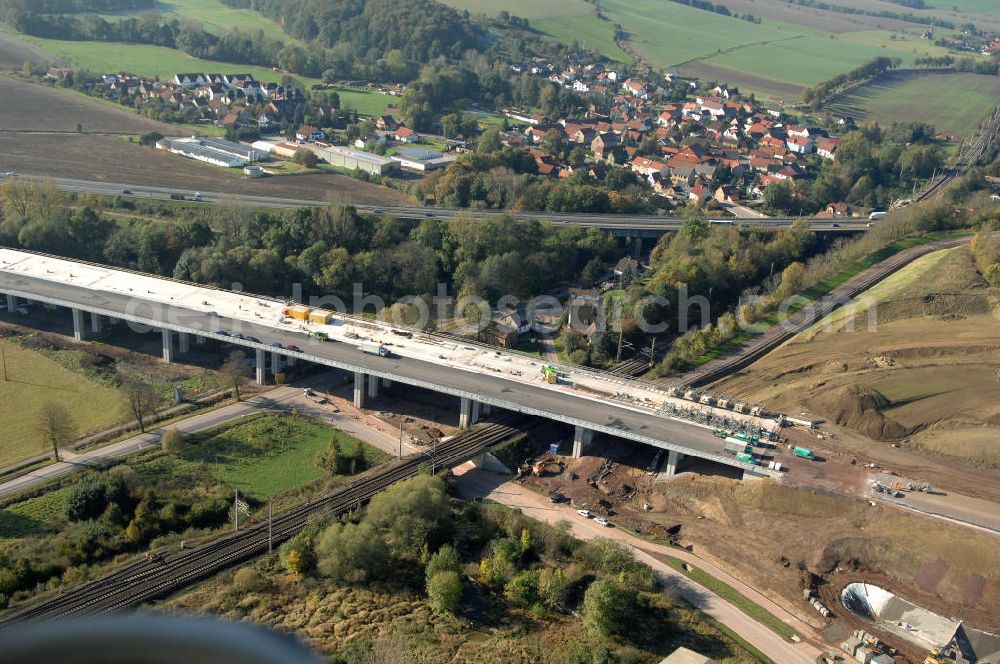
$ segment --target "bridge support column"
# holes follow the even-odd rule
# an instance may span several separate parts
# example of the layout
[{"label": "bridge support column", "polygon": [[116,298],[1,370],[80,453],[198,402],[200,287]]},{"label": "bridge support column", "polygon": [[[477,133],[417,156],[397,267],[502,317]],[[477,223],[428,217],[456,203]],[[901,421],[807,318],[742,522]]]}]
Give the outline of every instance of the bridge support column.
[{"label": "bridge support column", "polygon": [[14,295],[6,294],[6,300],[7,308],[8,312],[13,313],[17,306],[17,299]]},{"label": "bridge support column", "polygon": [[182,354],[187,354],[190,350],[190,334],[181,332],[178,335],[179,352]]},{"label": "bridge support column", "polygon": [[84,312],[78,309],[72,309],[72,315],[74,334],[74,338],[78,341],[84,340],[85,335]]},{"label": "bridge support column", "polygon": [[256,352],[255,363],[256,381],[258,385],[266,385],[266,355],[264,351],[256,348],[255,354]]},{"label": "bridge support column", "polygon": [[295,366],[297,362],[297,358],[291,356],[287,356],[285,359],[286,365],[289,367]]},{"label": "bridge support column", "polygon": [[677,465],[683,458],[683,454],[672,450],[668,451],[666,466],[662,474],[666,478],[673,477],[676,473]]},{"label": "bridge support column", "polygon": [[161,329],[162,341],[162,353],[163,361],[169,363],[173,362],[174,358],[173,343],[172,339],[173,335],[171,330],[164,328]]},{"label": "bridge support column", "polygon": [[642,255],[643,244],[643,240],[641,236],[634,239],[634,245],[633,256],[636,260],[640,260]]},{"label": "bridge support column", "polygon": [[470,427],[478,422],[480,413],[480,403],[470,398],[461,397],[459,427],[464,429]]},{"label": "bridge support column", "polygon": [[271,352],[271,362],[272,374],[275,376],[281,372],[282,366],[282,356],[276,352]]},{"label": "bridge support column", "polygon": [[383,378],[382,381],[382,387],[387,389],[392,387],[392,380],[387,378]]},{"label": "bridge support column", "polygon": [[485,417],[493,414],[495,408],[491,404],[481,403],[480,406],[480,412],[483,417]]},{"label": "bridge support column", "polygon": [[379,391],[379,377],[372,375],[367,375],[367,398],[377,398]]},{"label": "bridge support column", "polygon": [[365,374],[361,372],[354,372],[353,406],[360,409],[365,407]]},{"label": "bridge support column", "polygon": [[196,345],[200,345],[204,344],[205,340],[205,337],[201,335],[195,335],[195,343]]},{"label": "bridge support column", "polygon": [[99,334],[102,330],[102,324],[101,315],[94,313],[90,313],[90,322],[91,332],[95,334]]},{"label": "bridge support column", "polygon": [[574,430],[574,436],[572,454],[572,458],[581,458],[584,454],[592,441],[593,435],[593,431],[577,425]]}]

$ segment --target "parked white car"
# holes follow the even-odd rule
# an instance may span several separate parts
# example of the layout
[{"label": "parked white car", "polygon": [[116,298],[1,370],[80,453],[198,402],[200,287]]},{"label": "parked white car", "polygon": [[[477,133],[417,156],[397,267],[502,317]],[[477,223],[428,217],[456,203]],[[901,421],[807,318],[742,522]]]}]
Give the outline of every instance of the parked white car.
[{"label": "parked white car", "polygon": [[599,525],[606,527],[610,527],[610,522],[606,519],[602,517],[598,517],[594,519],[594,522]]},{"label": "parked white car", "polygon": [[577,510],[577,512],[580,516],[587,518],[591,518],[591,514],[588,510],[584,509]]}]

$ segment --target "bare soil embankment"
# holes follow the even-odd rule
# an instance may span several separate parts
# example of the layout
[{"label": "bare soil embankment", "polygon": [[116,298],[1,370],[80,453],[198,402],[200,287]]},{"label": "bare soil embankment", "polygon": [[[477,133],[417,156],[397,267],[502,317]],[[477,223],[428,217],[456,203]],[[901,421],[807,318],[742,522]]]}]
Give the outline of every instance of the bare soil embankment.
[{"label": "bare soil embankment", "polygon": [[930,254],[866,293],[859,301],[803,333],[736,376],[717,383],[715,389],[764,401],[773,409],[791,413],[805,411],[825,418],[828,423],[872,440],[894,443],[906,448],[984,468],[1000,469],[1000,289],[990,289],[974,266],[968,249],[964,247]]}]

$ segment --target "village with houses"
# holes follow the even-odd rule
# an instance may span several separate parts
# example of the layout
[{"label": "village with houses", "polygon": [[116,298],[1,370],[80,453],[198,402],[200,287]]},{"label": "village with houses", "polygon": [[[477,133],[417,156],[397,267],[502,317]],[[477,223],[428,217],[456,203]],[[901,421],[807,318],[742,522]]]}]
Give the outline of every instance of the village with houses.
[{"label": "village with houses", "polygon": [[[814,178],[821,162],[835,160],[841,140],[835,134],[856,128],[850,117],[828,118],[825,127],[788,116],[783,109],[759,103],[724,84],[713,84],[667,72],[658,81],[624,76],[598,62],[574,62],[561,68],[543,61],[531,65],[511,64],[514,74],[539,77],[591,100],[589,108],[571,117],[550,118],[521,109],[501,108],[494,115],[501,123],[479,125],[479,132],[497,125],[502,146],[527,152],[534,163],[533,177],[603,182],[614,168],[633,172],[645,211],[676,215],[679,208],[704,208],[738,217],[758,217],[769,185],[796,187],[799,182]],[[445,171],[462,153],[476,149],[476,138],[418,132],[406,125],[393,102],[382,116],[366,117],[331,104],[320,85],[309,91],[290,85],[259,81],[249,74],[179,73],[164,81],[122,73],[102,75],[90,92],[142,109],[153,107],[174,112],[174,121],[226,131],[224,137],[162,138],[156,147],[217,166],[243,169],[247,178],[277,174],[268,163],[298,163],[379,181],[393,176],[418,180],[435,170]],[[821,209],[802,212],[831,217],[862,217],[869,213],[862,207],[831,199]],[[368,83],[368,88],[386,95],[400,96],[406,88]],[[68,68],[51,67],[45,77],[55,82],[72,75]]]}]

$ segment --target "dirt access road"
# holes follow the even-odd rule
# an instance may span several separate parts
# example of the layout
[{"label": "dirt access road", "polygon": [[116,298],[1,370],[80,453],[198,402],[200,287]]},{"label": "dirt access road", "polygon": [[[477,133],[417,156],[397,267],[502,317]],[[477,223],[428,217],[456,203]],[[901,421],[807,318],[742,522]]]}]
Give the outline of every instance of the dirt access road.
[{"label": "dirt access road", "polygon": [[[510,481],[508,477],[473,468],[469,463],[454,470],[463,499],[487,498],[522,511],[525,515],[550,524],[567,521],[571,524],[573,535],[582,541],[604,537],[621,542],[635,554],[638,560],[651,566],[668,591],[675,593],[725,625],[777,663],[782,664],[813,662],[822,653],[819,636],[810,627],[712,564],[682,551],[642,541],[616,528],[606,528],[580,516],[568,505],[551,503],[544,497]],[[743,594],[791,626],[804,640],[799,643],[789,642],[748,616],[731,604],[654,557],[649,552],[670,556],[691,562],[737,589]]]}]

